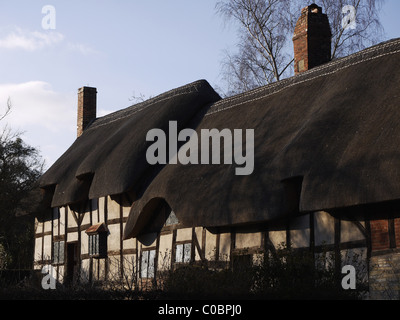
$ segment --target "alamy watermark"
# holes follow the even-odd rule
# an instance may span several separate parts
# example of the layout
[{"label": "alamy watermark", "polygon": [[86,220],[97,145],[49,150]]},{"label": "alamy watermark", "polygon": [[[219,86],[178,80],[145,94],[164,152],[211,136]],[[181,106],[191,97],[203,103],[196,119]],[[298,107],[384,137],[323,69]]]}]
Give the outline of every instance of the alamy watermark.
[{"label": "alamy watermark", "polygon": [[342,13],[345,15],[342,20],[342,28],[345,30],[349,29],[353,30],[356,29],[357,25],[356,20],[356,9],[354,6],[350,5],[347,5],[342,8]]},{"label": "alamy watermark", "polygon": [[[240,167],[235,168],[235,175],[249,175],[253,173],[254,169],[254,129],[245,129],[245,141],[243,141],[243,129],[231,129],[201,129],[200,137],[195,130],[188,128],[181,130],[178,134],[177,121],[169,121],[168,142],[167,135],[162,129],[157,128],[149,130],[145,140],[155,142],[147,148],[146,157],[149,164],[177,164],[178,162],[184,165],[193,164],[225,164],[232,165],[234,163]],[[223,162],[221,159],[221,139],[223,142]],[[186,142],[181,146],[178,151],[178,142]],[[211,157],[210,154],[210,139],[211,141]]]},{"label": "alamy watermark", "polygon": [[350,265],[347,265],[342,268],[342,274],[346,274],[342,279],[341,285],[344,290],[355,290],[356,288],[356,270],[354,266]]},{"label": "alamy watermark", "polygon": [[50,5],[46,5],[42,7],[42,14],[46,15],[42,18],[41,24],[43,29],[46,30],[55,30],[56,28],[56,10],[54,6]]},{"label": "alamy watermark", "polygon": [[44,274],[44,275],[41,282],[41,285],[44,290],[48,290],[50,289],[55,290],[56,288],[56,284],[55,271],[53,266],[51,265],[46,265],[42,267],[41,273]]},{"label": "alamy watermark", "polygon": [[[341,285],[344,290],[356,290],[356,270],[354,266],[350,265],[347,265],[342,268],[342,274],[346,276],[342,277]],[[44,275],[41,282],[41,285],[44,290],[50,290],[48,289],[55,290],[56,288],[56,284],[55,271],[53,265],[45,265],[40,272]]]}]

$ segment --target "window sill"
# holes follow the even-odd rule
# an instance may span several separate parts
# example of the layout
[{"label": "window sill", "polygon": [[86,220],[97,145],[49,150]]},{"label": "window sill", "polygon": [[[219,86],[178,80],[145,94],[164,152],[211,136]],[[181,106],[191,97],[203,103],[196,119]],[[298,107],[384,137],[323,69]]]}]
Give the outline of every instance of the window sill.
[{"label": "window sill", "polygon": [[99,254],[95,255],[89,255],[89,258],[98,259],[103,259],[107,258],[107,255],[104,255]]}]

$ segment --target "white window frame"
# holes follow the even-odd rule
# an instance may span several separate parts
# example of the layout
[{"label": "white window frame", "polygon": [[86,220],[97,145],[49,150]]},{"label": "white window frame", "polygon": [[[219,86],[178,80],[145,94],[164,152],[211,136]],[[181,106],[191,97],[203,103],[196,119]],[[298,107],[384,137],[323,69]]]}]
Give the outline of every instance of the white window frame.
[{"label": "white window frame", "polygon": [[65,241],[61,240],[63,241],[54,241],[53,244],[53,256],[52,263],[55,264],[64,264],[65,257]]},{"label": "white window frame", "polygon": [[155,275],[156,251],[155,249],[149,249],[147,250],[142,250],[141,254],[140,267],[140,278],[154,278]]},{"label": "white window frame", "polygon": [[192,248],[192,244],[191,242],[187,242],[187,243],[176,244],[175,251],[175,262],[178,263],[190,263],[191,261]]}]

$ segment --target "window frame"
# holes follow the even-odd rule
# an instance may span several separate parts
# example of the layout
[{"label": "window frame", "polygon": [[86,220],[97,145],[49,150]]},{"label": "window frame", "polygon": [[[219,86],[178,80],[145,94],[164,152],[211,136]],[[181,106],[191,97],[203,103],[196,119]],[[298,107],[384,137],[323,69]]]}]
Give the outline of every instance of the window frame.
[{"label": "window frame", "polygon": [[92,226],[85,231],[88,236],[88,253],[89,257],[94,258],[107,258],[107,242],[108,230],[104,223]]},{"label": "window frame", "polygon": [[52,252],[52,264],[55,265],[61,265],[65,263],[65,242],[64,240],[60,240],[58,241],[53,241]]},{"label": "window frame", "polygon": [[140,271],[139,275],[141,279],[153,279],[155,278],[156,266],[156,249],[154,248],[147,248],[141,250],[140,265]]},{"label": "window frame", "polygon": [[175,226],[180,224],[179,220],[173,210],[171,210],[164,224],[164,226],[168,227],[169,226]]},{"label": "window frame", "polygon": [[[174,262],[177,264],[188,264],[192,262],[192,252],[193,248],[192,241],[186,241],[184,242],[180,242],[175,244],[175,251]],[[178,257],[178,254],[181,254],[181,257]],[[183,249],[178,249],[181,248]]]}]

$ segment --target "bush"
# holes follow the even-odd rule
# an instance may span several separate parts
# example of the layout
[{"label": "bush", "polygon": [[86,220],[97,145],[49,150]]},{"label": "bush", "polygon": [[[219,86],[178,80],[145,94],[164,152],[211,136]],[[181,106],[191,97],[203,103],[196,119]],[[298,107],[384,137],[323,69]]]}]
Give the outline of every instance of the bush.
[{"label": "bush", "polygon": [[186,265],[168,273],[164,283],[164,292],[169,297],[194,299],[205,298],[230,299],[234,298],[247,299],[321,299],[359,299],[361,292],[353,290],[347,291],[341,287],[341,274],[338,274],[333,261],[332,254],[322,253],[316,257],[309,251],[295,251],[289,248],[281,248],[273,255],[260,255],[250,264],[233,264],[231,268],[226,268],[221,270],[213,269],[206,265]]},{"label": "bush", "polygon": [[251,279],[248,273],[235,274],[229,269],[218,270],[212,269],[204,265],[185,265],[187,266],[182,266],[173,271],[167,271],[166,278],[163,289],[164,293],[167,297],[176,298],[198,299],[211,298],[226,299],[246,296],[251,285]]}]

